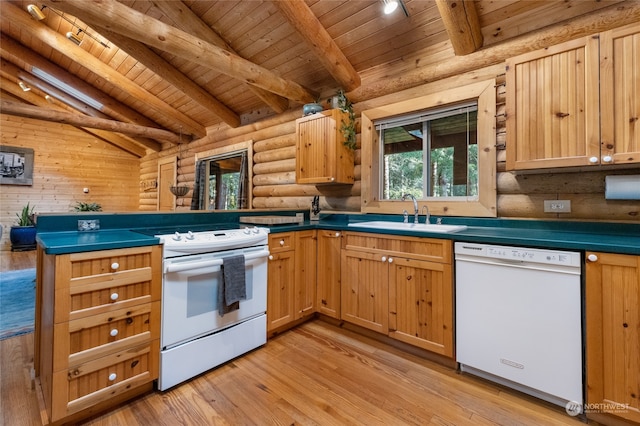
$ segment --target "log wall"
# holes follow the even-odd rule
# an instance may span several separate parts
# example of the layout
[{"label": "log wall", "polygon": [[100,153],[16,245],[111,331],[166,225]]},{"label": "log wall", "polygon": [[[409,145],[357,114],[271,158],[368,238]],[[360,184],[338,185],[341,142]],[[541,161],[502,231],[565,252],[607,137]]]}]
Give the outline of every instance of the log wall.
[{"label": "log wall", "polygon": [[[1,145],[34,149],[33,186],[13,185],[0,185],[0,223],[3,228],[0,250],[10,250],[9,232],[11,226],[15,225],[16,215],[28,201],[34,207],[36,213],[70,212],[77,201],[101,203],[104,212],[131,211],[138,209],[140,163],[138,158],[71,126],[11,116],[1,114],[0,119]],[[83,192],[83,188],[90,188],[88,195]]]},{"label": "log wall", "polygon": [[[496,126],[498,150],[496,183],[498,195],[498,217],[537,219],[561,219],[634,222],[640,221],[640,204],[636,201],[608,201],[604,199],[604,180],[606,175],[640,173],[640,168],[604,170],[597,168],[585,170],[520,174],[505,171],[505,151],[507,140],[504,117],[505,88],[504,83],[504,63],[462,75],[427,84],[358,103],[355,107],[357,115],[363,110],[409,99],[490,78],[497,78],[497,107]],[[355,154],[355,171],[356,182],[352,185],[323,186],[299,185],[295,184],[295,119],[301,116],[301,110],[294,110],[263,122],[242,128],[220,131],[210,131],[207,137],[189,144],[189,150],[182,148],[181,154],[176,147],[142,158],[141,179],[154,179],[157,175],[157,159],[165,155],[179,156],[181,165],[179,181],[190,183],[194,180],[194,153],[249,139],[254,141],[254,156],[253,207],[263,209],[308,208],[314,195],[320,195],[321,210],[360,212],[360,191],[363,184],[360,179],[360,136],[358,127],[358,148]],[[550,214],[543,211],[544,200],[563,199],[572,200],[572,213],[560,214]],[[141,208],[145,210],[155,210],[156,194],[153,190],[141,194]],[[178,199],[177,210],[189,209],[191,192],[183,199]]]}]

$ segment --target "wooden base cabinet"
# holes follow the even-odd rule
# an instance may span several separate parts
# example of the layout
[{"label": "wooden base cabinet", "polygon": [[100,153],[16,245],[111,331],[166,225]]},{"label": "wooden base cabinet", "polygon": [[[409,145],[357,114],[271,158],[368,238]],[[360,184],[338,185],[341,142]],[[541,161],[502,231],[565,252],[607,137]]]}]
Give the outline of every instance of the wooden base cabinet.
[{"label": "wooden base cabinet", "polygon": [[[591,418],[590,412],[599,415],[611,415],[635,422],[640,424],[640,256],[586,252],[586,326],[587,416]],[[604,420],[597,418],[600,423]]]},{"label": "wooden base cabinet", "polygon": [[151,389],[154,381],[158,376],[162,258],[162,246],[143,247],[58,255],[39,255],[41,280],[38,284],[38,330],[36,334],[40,338],[36,359],[39,364],[38,371],[47,413],[51,422],[61,422],[92,414],[98,408],[107,409],[110,402],[114,405],[135,394],[137,389],[143,392]]},{"label": "wooden base cabinet", "polygon": [[340,266],[341,260],[341,240],[342,232],[338,231],[322,230],[318,230],[317,253],[317,286],[316,311],[327,316],[337,319],[340,319],[341,294],[340,289],[341,280],[340,276],[341,270]]},{"label": "wooden base cabinet", "polygon": [[452,245],[450,240],[393,236],[384,236],[375,234],[344,232],[341,268],[342,290],[341,319],[390,336],[396,339],[448,357],[453,357],[453,302]]},{"label": "wooden base cabinet", "polygon": [[312,315],[315,311],[316,285],[316,240],[317,230],[278,233],[269,235],[269,256],[267,286],[267,331],[271,332],[285,328],[303,317]]}]

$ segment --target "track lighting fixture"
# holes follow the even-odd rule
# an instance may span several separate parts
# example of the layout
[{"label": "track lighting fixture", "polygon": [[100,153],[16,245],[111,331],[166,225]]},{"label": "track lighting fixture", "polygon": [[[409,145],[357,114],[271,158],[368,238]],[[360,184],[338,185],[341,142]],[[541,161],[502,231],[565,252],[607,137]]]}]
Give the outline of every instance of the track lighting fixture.
[{"label": "track lighting fixture", "polygon": [[20,81],[19,80],[18,84],[21,89],[26,92],[31,90],[31,88],[27,86],[24,82]]},{"label": "track lighting fixture", "polygon": [[[63,13],[53,8],[49,7],[48,9],[59,16],[66,21],[72,26],[72,31],[66,32],[66,37],[73,42],[78,45],[83,41],[83,38],[80,38],[80,33],[83,32],[85,36],[89,37],[94,40],[101,45],[106,48],[110,48],[110,46],[103,41],[92,35],[84,29],[80,28],[78,24],[70,19]],[[73,31],[74,28],[79,28],[75,34]],[[47,6],[43,5],[42,10]]]},{"label": "track lighting fixture", "polygon": [[398,1],[394,0],[383,0],[384,6],[383,10],[386,15],[393,13],[397,8],[398,6]]},{"label": "track lighting fixture", "polygon": [[82,30],[80,28],[78,31],[78,34],[74,34],[74,33],[70,31],[66,33],[66,37],[74,43],[79,46],[81,44],[82,40],[83,39],[79,37],[79,35]]},{"label": "track lighting fixture", "polygon": [[35,5],[30,3],[27,7],[27,11],[31,14],[33,18],[40,21],[46,18],[46,16],[42,11],[42,10]]},{"label": "track lighting fixture", "polygon": [[409,14],[402,0],[382,0],[383,6],[383,10],[384,14],[388,15],[392,13],[397,10],[398,7],[400,7],[407,18],[408,16],[409,18]]}]

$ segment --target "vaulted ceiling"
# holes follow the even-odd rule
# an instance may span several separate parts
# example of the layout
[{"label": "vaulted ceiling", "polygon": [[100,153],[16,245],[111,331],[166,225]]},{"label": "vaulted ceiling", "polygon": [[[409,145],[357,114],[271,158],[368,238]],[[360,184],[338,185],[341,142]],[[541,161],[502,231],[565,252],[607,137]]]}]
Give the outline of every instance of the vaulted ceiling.
[{"label": "vaulted ceiling", "polygon": [[[392,15],[382,14],[382,0],[295,0],[291,1],[231,0],[44,0],[4,0],[0,2],[2,112],[73,124],[139,157],[149,150],[160,151],[163,144],[185,142],[205,136],[207,131],[243,125],[292,109],[320,97],[329,97],[341,87],[357,98],[364,85],[385,74],[386,69],[406,63],[407,69],[441,64],[459,56],[490,48],[547,27],[633,2],[579,0],[575,1],[447,0],[405,0]],[[36,11],[28,12],[29,5],[42,13],[38,20]],[[79,45],[67,38],[76,38]]]}]

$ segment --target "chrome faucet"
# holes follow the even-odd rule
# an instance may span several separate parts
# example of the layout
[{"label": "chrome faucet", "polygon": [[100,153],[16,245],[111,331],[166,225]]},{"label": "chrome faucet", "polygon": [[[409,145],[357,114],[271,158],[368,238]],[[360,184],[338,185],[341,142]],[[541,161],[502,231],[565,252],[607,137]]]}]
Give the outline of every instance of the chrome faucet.
[{"label": "chrome faucet", "polygon": [[408,223],[408,213],[406,209],[404,210],[403,211],[403,223]]},{"label": "chrome faucet", "polygon": [[411,194],[407,194],[402,195],[402,200],[406,202],[407,197],[412,199],[414,207],[414,223],[419,223],[419,212],[417,199]]},{"label": "chrome faucet", "polygon": [[430,214],[429,209],[427,205],[423,205],[422,209],[422,213],[425,214],[425,210],[426,208],[425,223],[425,224],[429,224],[430,222]]}]

